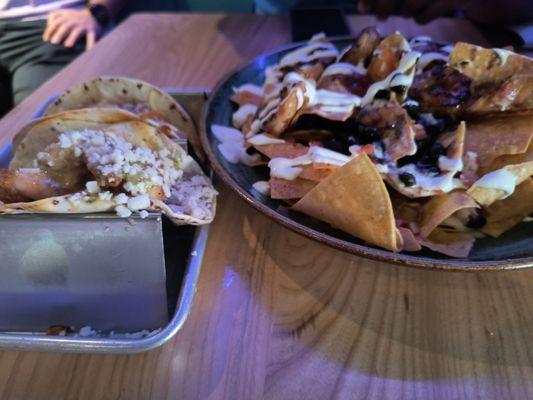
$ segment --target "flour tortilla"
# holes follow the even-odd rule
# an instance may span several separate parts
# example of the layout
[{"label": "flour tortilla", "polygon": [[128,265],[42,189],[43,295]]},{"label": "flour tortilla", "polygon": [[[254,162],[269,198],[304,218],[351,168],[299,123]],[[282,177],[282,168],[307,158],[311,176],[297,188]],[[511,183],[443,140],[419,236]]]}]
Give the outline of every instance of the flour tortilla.
[{"label": "flour tortilla", "polygon": [[381,176],[372,162],[366,154],[362,153],[319,183],[294,205],[292,209],[307,214],[368,242],[392,251],[399,251],[403,248],[402,237],[396,227],[391,200]]},{"label": "flour tortilla", "polygon": [[[197,225],[211,222],[214,216],[216,207],[215,197],[216,193],[198,165],[178,144],[170,139],[156,127],[128,112],[117,109],[104,109],[90,108],[63,112],[52,116],[44,117],[32,123],[19,134],[19,143],[15,149],[15,155],[9,166],[9,169],[32,168],[38,153],[44,150],[48,145],[57,142],[60,134],[68,131],[89,129],[102,130],[111,135],[120,137],[138,147],[144,146],[156,151],[165,148],[175,155],[176,159],[180,159],[180,167],[183,171],[183,177],[175,186],[186,185],[193,181],[199,182],[206,188],[211,190],[212,195],[205,199],[205,208],[209,210],[207,217],[200,218],[177,211],[178,204],[167,204],[156,199],[152,199],[153,209],[161,210],[176,223]],[[0,207],[0,213],[18,213],[22,212],[37,213],[77,213],[100,212],[113,210],[117,204],[111,201],[99,199],[97,195],[91,195],[73,202],[70,194],[24,203],[7,204]],[[68,173],[73,169],[74,179],[86,179],[82,171],[70,167]]]},{"label": "flour tortilla", "polygon": [[186,111],[169,95],[157,87],[141,80],[121,77],[100,77],[95,79],[82,82],[70,88],[47,107],[43,116],[55,114],[62,111],[91,107],[99,103],[119,104],[128,103],[134,104],[141,103],[146,103],[152,111],[158,112],[168,122],[172,124],[185,134],[195,131],[194,123]]}]

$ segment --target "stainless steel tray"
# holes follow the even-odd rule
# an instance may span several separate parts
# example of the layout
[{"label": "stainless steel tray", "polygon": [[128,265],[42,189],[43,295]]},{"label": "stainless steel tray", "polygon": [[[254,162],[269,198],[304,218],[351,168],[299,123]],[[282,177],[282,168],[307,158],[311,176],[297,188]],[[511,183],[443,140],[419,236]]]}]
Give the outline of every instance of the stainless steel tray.
[{"label": "stainless steel tray", "polygon": [[[86,337],[70,334],[66,336],[53,336],[47,335],[42,332],[0,332],[0,349],[65,352],[121,354],[138,353],[152,349],[161,345],[174,336],[182,327],[191,309],[209,231],[209,226],[195,227],[171,227],[173,233],[165,238],[165,246],[169,240],[173,240],[181,246],[178,251],[167,251],[165,257],[167,266],[167,298],[176,300],[175,306],[169,302],[169,310],[173,311],[172,316],[166,326],[146,337],[140,338],[131,338],[106,336]],[[197,122],[201,113],[201,109],[206,97],[206,90],[191,90],[185,91],[168,89],[166,90],[182,104]],[[0,162],[10,158],[11,154],[11,146],[0,150]],[[35,117],[41,116],[48,103],[39,110]],[[192,243],[184,248],[183,243]],[[180,237],[178,242],[176,234]],[[172,272],[168,270],[172,266]]]}]

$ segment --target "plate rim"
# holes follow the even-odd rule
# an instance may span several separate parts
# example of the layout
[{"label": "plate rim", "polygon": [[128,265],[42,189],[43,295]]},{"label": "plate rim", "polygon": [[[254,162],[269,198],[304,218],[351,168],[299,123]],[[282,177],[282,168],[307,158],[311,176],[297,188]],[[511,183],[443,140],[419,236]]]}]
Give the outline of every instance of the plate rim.
[{"label": "plate rim", "polygon": [[[416,256],[404,253],[397,253],[387,250],[363,245],[336,238],[300,223],[272,209],[249,194],[232,176],[219,160],[208,139],[207,124],[207,118],[217,93],[236,73],[259,62],[260,60],[300,46],[306,42],[298,42],[279,47],[272,51],[264,53],[240,64],[222,77],[210,92],[204,107],[200,121],[199,133],[201,144],[214,171],[230,189],[237,193],[246,203],[264,215],[294,232],[318,242],[323,245],[357,256],[398,266],[428,270],[468,272],[490,271],[517,270],[533,267],[533,256],[495,260],[489,260],[471,261],[463,259],[438,259],[422,256]],[[340,36],[331,38],[332,42],[344,40],[355,39],[351,36]]]}]

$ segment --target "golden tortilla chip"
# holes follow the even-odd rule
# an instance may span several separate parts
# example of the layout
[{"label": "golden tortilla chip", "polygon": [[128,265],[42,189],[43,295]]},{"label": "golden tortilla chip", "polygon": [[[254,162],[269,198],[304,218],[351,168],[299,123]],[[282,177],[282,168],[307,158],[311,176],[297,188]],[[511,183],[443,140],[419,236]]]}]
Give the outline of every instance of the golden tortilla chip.
[{"label": "golden tortilla chip", "polygon": [[340,62],[350,63],[354,65],[366,65],[376,47],[378,46],[381,41],[381,37],[376,27],[367,27],[361,31],[358,37],[354,41],[351,47],[347,51],[343,53],[340,59]]},{"label": "golden tortilla chip", "polygon": [[286,142],[284,143],[279,143],[262,145],[258,145],[254,146],[257,150],[266,156],[271,159],[279,157],[286,158],[295,158],[303,155],[307,153],[310,147],[299,143]]},{"label": "golden tortilla chip", "polygon": [[468,256],[473,246],[475,241],[474,237],[466,233],[445,230],[440,228],[437,228],[431,233],[427,239],[418,238],[419,243],[423,246],[440,253],[457,258],[464,258]]},{"label": "golden tortilla chip", "polygon": [[263,100],[263,96],[251,90],[242,89],[236,91],[229,99],[240,106],[247,104],[251,104],[259,107]]},{"label": "golden tortilla chip", "polygon": [[275,178],[271,177],[269,182],[270,186],[270,194],[272,199],[287,200],[295,199],[299,199],[303,197],[312,189],[317,185],[317,182],[311,181],[306,179],[298,178],[291,180],[287,180],[279,178]]},{"label": "golden tortilla chip", "polygon": [[401,33],[398,32],[385,37],[377,47],[378,54],[374,53],[367,70],[367,74],[373,82],[381,81],[385,78],[399,66],[401,57],[406,47],[407,42]]},{"label": "golden tortilla chip", "polygon": [[302,172],[300,173],[299,177],[305,179],[318,182],[323,180],[337,170],[340,166],[336,165],[321,163],[312,163],[314,164],[304,165],[299,167],[302,168]]},{"label": "golden tortilla chip", "polygon": [[448,64],[452,67],[460,71],[472,79],[473,86],[477,86],[482,84],[499,82],[517,74],[522,74],[533,73],[533,59],[508,51],[499,49],[497,50],[479,47],[475,45],[462,42],[458,42],[451,53]]},{"label": "golden tortilla chip", "polygon": [[504,155],[497,158],[490,164],[487,168],[483,169],[483,173],[485,173],[500,169],[508,165],[520,164],[529,162],[533,161],[533,140],[532,140],[529,147],[525,153],[509,155]]},{"label": "golden tortilla chip", "polygon": [[476,203],[465,191],[455,191],[448,193],[433,197],[423,206],[420,221],[420,237],[426,238],[445,220],[457,211],[466,208],[473,208],[478,207]]},{"label": "golden tortilla chip", "polygon": [[[509,165],[499,170],[493,171],[488,174],[483,176],[470,187],[467,192],[477,203],[484,207],[487,207],[497,200],[503,199],[507,193],[504,187],[508,182],[501,182],[501,176],[497,176],[496,174],[502,173],[508,177],[508,173],[514,175],[514,187],[519,185],[533,174],[533,161],[529,161],[521,164]],[[488,175],[492,173],[495,178],[494,184],[490,185],[494,187],[481,186],[478,182],[483,179],[485,182]],[[499,186],[497,188],[493,186]]]},{"label": "golden tortilla chip", "polygon": [[398,230],[402,237],[403,245],[402,251],[407,251],[412,251],[410,252],[418,251],[422,248],[420,244],[417,240],[414,234],[410,229],[402,227],[398,227]]},{"label": "golden tortilla chip", "polygon": [[396,228],[391,201],[384,183],[378,171],[366,154],[360,154],[321,182],[293,206],[294,210],[307,214],[368,242],[392,251],[398,251],[402,249],[401,237]]},{"label": "golden tortilla chip", "polygon": [[518,112],[525,112],[533,109],[533,74],[531,75],[520,75],[512,76],[502,83],[497,85],[487,92],[483,91],[478,98],[469,105],[465,111],[466,114],[477,116],[487,114]]},{"label": "golden tortilla chip", "polygon": [[533,142],[533,125],[531,121],[531,117],[525,116],[515,116],[511,117],[504,117],[485,119],[481,121],[469,122],[466,127],[465,144],[465,152],[471,152],[476,153],[480,169],[483,169],[487,167],[497,158],[504,155],[511,155],[525,153]]},{"label": "golden tortilla chip", "polygon": [[529,178],[517,187],[514,193],[509,197],[503,200],[495,202],[485,209],[486,222],[485,226],[481,228],[482,232],[493,237],[497,237],[521,222],[524,218],[533,213],[533,179]]}]

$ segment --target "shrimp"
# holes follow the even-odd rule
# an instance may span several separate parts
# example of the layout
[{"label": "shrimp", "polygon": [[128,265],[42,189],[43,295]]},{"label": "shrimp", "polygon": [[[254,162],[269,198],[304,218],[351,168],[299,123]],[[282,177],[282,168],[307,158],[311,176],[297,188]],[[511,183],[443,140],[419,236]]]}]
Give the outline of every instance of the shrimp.
[{"label": "shrimp", "polygon": [[37,169],[30,169],[10,170],[0,169],[0,201],[8,203],[24,201],[37,200],[59,195],[64,194],[59,184],[50,179],[48,175]]}]

